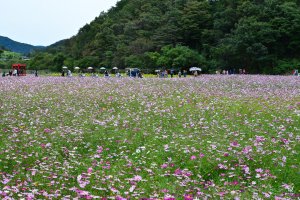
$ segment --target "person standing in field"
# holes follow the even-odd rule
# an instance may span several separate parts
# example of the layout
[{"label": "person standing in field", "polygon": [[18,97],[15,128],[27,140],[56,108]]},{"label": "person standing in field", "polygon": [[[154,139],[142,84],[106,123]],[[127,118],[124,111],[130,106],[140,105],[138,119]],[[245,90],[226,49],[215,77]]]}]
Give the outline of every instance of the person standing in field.
[{"label": "person standing in field", "polygon": [[72,74],[70,70],[67,71],[67,76],[70,77],[72,77]]},{"label": "person standing in field", "polygon": [[181,78],[181,71],[178,72],[178,77]]},{"label": "person standing in field", "polygon": [[187,75],[187,71],[185,69],[183,72],[183,76],[186,77]]},{"label": "person standing in field", "polygon": [[12,76],[17,76],[18,71],[16,70],[18,69],[14,69],[12,74],[14,75]]},{"label": "person standing in field", "polygon": [[194,71],[194,77],[197,77],[198,76],[198,72],[196,71]]},{"label": "person standing in field", "polygon": [[171,78],[173,78],[174,72],[174,70],[171,70],[170,72]]}]

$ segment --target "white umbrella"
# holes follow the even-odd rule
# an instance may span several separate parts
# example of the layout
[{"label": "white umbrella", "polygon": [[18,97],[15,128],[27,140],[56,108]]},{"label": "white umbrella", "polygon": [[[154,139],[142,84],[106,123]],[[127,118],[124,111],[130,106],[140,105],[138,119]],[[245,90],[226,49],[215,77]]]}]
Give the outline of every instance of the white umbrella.
[{"label": "white umbrella", "polygon": [[61,67],[64,69],[65,69],[69,68],[66,66]]},{"label": "white umbrella", "polygon": [[107,69],[104,67],[99,68],[102,70],[103,70]]},{"label": "white umbrella", "polygon": [[193,67],[188,70],[190,71],[202,71],[202,69],[197,67]]},{"label": "white umbrella", "polygon": [[94,67],[89,67],[86,69],[92,70],[93,68]]},{"label": "white umbrella", "polygon": [[117,70],[118,68],[117,67],[113,67],[112,69]]},{"label": "white umbrella", "polygon": [[75,70],[79,70],[81,68],[77,67],[74,67]]}]

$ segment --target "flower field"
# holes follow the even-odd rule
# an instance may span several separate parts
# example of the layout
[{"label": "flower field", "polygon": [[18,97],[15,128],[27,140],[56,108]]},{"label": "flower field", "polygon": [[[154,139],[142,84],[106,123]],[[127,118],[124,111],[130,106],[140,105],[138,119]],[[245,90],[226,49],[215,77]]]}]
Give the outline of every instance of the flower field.
[{"label": "flower field", "polygon": [[0,78],[0,199],[154,199],[187,199],[300,199],[300,77],[276,76],[234,76],[204,75],[197,78],[167,79],[150,78],[142,79],[118,78],[10,77]]}]

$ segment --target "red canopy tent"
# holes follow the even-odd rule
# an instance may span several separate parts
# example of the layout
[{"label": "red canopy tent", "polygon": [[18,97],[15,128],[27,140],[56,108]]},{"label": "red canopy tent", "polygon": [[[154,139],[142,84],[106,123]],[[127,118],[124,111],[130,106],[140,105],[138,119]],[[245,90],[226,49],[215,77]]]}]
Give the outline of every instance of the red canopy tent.
[{"label": "red canopy tent", "polygon": [[12,70],[17,70],[18,73],[16,73],[20,76],[26,76],[26,64],[22,64],[18,63],[16,64],[12,64]]}]

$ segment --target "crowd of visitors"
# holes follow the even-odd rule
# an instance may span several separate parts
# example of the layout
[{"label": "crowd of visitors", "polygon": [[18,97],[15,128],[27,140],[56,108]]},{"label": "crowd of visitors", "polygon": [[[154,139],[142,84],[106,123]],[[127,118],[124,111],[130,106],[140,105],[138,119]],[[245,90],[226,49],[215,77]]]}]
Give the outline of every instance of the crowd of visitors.
[{"label": "crowd of visitors", "polygon": [[[157,73],[157,77],[160,78],[168,78],[170,73],[170,77],[173,78],[175,74],[175,71],[173,70],[169,70],[169,73],[168,70],[161,70],[163,71],[158,70]],[[187,70],[180,71],[180,69],[177,74],[177,75],[180,79],[183,75],[183,77],[187,77]]]},{"label": "crowd of visitors", "polygon": [[[178,78],[184,77],[187,77],[189,71],[185,70],[180,70],[177,72],[174,70],[156,70],[156,76],[159,78],[166,78],[170,77],[172,78],[176,76],[176,74]],[[238,70],[232,69],[228,70],[223,70],[217,71],[214,73],[224,75],[243,74],[247,74],[245,69],[240,69]],[[130,70],[126,71],[126,75],[129,77],[139,78],[143,78],[144,77],[142,72],[138,69],[132,69],[134,70]],[[2,77],[11,76],[20,76],[23,74],[17,69],[13,69],[8,71],[8,73],[7,74],[4,70],[2,73]],[[103,76],[108,78],[113,76],[118,78],[122,77],[121,73],[117,70],[115,71],[114,75],[111,75],[108,70],[104,70]],[[67,76],[68,77],[72,77],[72,73],[71,70],[62,70],[61,75],[63,77]],[[195,77],[199,76],[201,71],[191,71],[189,74],[193,75]],[[296,68],[295,70],[293,70],[291,74],[294,76],[300,76],[300,74]],[[36,77],[38,77],[38,70],[31,71],[33,72],[31,73]],[[79,77],[83,77],[87,76],[84,73],[80,72],[78,74]],[[94,73],[91,73],[91,77],[98,77],[98,74]],[[2,69],[0,73],[1,74]]]},{"label": "crowd of visitors", "polygon": [[2,77],[9,76],[19,76],[20,75],[20,71],[16,69],[12,70],[9,70],[8,73],[4,73],[6,72],[4,71],[3,70]]}]

